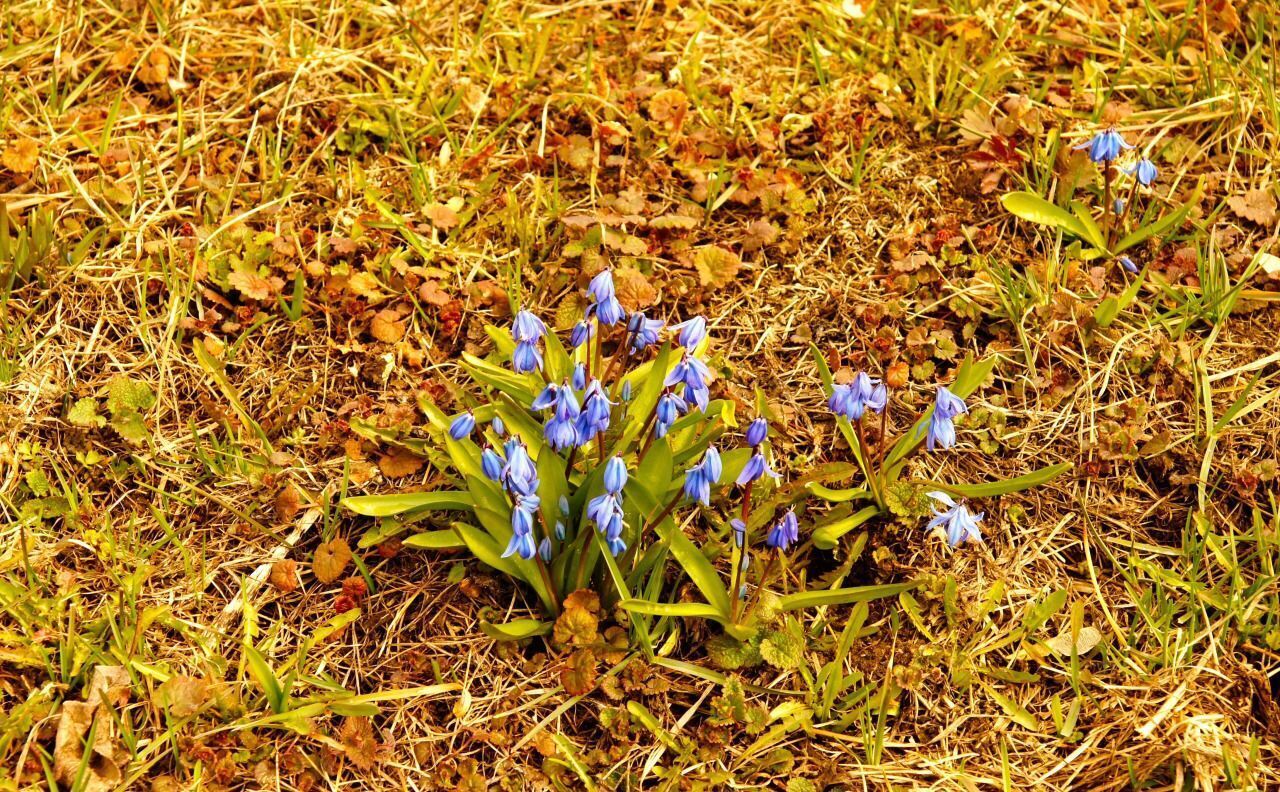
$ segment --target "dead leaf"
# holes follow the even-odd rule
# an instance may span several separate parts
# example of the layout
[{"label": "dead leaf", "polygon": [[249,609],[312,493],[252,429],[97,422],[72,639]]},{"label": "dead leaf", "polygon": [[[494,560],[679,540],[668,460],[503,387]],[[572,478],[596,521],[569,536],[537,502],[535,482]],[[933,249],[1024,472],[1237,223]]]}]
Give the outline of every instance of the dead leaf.
[{"label": "dead leaf", "polygon": [[370,273],[362,271],[354,274],[347,280],[347,287],[350,291],[358,296],[368,298],[381,296],[381,289],[380,284],[376,277]]},{"label": "dead leaf", "polygon": [[228,275],[228,284],[249,299],[260,301],[268,300],[272,294],[271,283],[265,278],[255,272],[243,270],[235,270]]},{"label": "dead leaf", "polygon": [[405,449],[397,447],[382,456],[378,461],[378,466],[385,477],[394,478],[411,475],[419,471],[426,460]]},{"label": "dead leaf", "polygon": [[578,590],[569,595],[564,602],[564,608],[555,623],[553,635],[556,642],[562,645],[577,645],[582,646],[596,644],[599,640],[599,610],[600,606],[598,596],[593,592],[585,590]]},{"label": "dead leaf", "polygon": [[137,69],[137,76],[139,80],[150,85],[164,84],[168,81],[170,70],[170,60],[168,54],[161,47],[153,47],[149,53],[145,62]]},{"label": "dead leaf", "polygon": [[185,718],[194,715],[201,707],[207,698],[209,683],[206,679],[181,675],[175,675],[162,684],[157,691],[158,702],[169,711],[170,715],[176,718]]},{"label": "dead leaf", "polygon": [[282,559],[272,564],[269,577],[270,584],[279,591],[286,593],[296,590],[299,585],[296,560],[288,559]]},{"label": "dead leaf", "polygon": [[278,522],[285,523],[291,521],[301,508],[300,496],[297,489],[291,484],[286,484],[275,497],[273,504],[273,508]]},{"label": "dead leaf", "polygon": [[567,692],[576,696],[585,695],[594,687],[597,676],[597,661],[593,652],[589,649],[579,649],[570,656],[560,671],[560,677],[561,683]]},{"label": "dead leaf", "polygon": [[433,279],[425,280],[419,287],[418,292],[419,297],[425,302],[437,307],[441,307],[449,304],[453,299],[451,295],[442,288],[439,282]]},{"label": "dead leaf", "polygon": [[326,584],[332,583],[338,579],[352,559],[352,555],[349,546],[345,540],[340,537],[336,537],[330,541],[323,543],[318,547],[315,553],[311,570],[319,582]]},{"label": "dead leaf", "polygon": [[384,309],[377,312],[370,323],[370,332],[377,340],[389,343],[397,342],[404,337],[406,330],[405,322],[401,320],[399,312],[393,309]]},{"label": "dead leaf", "polygon": [[93,705],[104,702],[117,709],[128,703],[131,693],[132,682],[126,668],[119,666],[100,665],[95,667],[89,683],[86,688],[83,697],[86,703]]},{"label": "dead leaf", "polygon": [[39,146],[35,141],[28,139],[19,139],[9,144],[0,156],[0,163],[9,171],[16,174],[29,174],[34,171],[38,162]]},{"label": "dead leaf", "polygon": [[348,758],[356,767],[363,771],[370,771],[375,765],[379,746],[369,718],[360,716],[347,716],[339,729],[338,735]]},{"label": "dead leaf", "polygon": [[644,274],[634,267],[624,267],[614,269],[614,280],[617,297],[624,307],[631,312],[645,309],[653,305],[657,297],[657,293]]},{"label": "dead leaf", "polygon": [[648,109],[650,117],[657,122],[668,132],[678,132],[682,129],[689,110],[688,98],[684,92],[674,87],[655,94],[648,103]]},{"label": "dead leaf", "polygon": [[1263,226],[1271,226],[1277,218],[1277,202],[1275,196],[1270,190],[1262,189],[1253,189],[1240,196],[1231,196],[1227,201],[1229,208],[1238,216]]},{"label": "dead leaf", "polygon": [[[62,704],[54,752],[54,778],[69,789],[73,787],[84,792],[109,792],[118,788],[122,780],[121,767],[128,757],[118,742],[115,721],[110,714],[96,705],[85,702],[66,701]],[[89,749],[90,756],[85,756],[85,741],[91,728],[95,731],[93,744]],[[77,785],[82,766],[84,770],[84,781]]]},{"label": "dead leaf", "polygon": [[1090,626],[1083,626],[1073,642],[1070,629],[1065,630],[1057,636],[1046,641],[1046,645],[1058,655],[1069,657],[1074,646],[1077,656],[1083,656],[1096,647],[1101,640],[1101,633],[1097,628]]},{"label": "dead leaf", "polygon": [[653,218],[649,222],[649,226],[655,229],[662,230],[690,230],[695,228],[699,225],[700,221],[695,217],[685,215],[667,214]]},{"label": "dead leaf", "polygon": [[136,61],[138,56],[137,50],[132,43],[126,43],[114,52],[108,62],[107,69],[114,72],[130,70]]},{"label": "dead leaf", "polygon": [[436,228],[447,231],[457,226],[459,222],[459,217],[456,211],[446,204],[434,203],[424,207],[424,214]]},{"label": "dead leaf", "polygon": [[734,253],[716,245],[709,245],[698,248],[694,255],[694,264],[699,274],[701,284],[705,287],[720,288],[726,286],[736,278],[741,266],[741,259]]},{"label": "dead leaf", "polygon": [[742,244],[742,250],[749,252],[759,250],[774,243],[779,235],[779,229],[769,220],[760,218],[748,224]]},{"label": "dead leaf", "polygon": [[594,162],[594,149],[589,138],[579,134],[570,136],[557,150],[558,158],[576,170],[584,171],[590,168]]}]

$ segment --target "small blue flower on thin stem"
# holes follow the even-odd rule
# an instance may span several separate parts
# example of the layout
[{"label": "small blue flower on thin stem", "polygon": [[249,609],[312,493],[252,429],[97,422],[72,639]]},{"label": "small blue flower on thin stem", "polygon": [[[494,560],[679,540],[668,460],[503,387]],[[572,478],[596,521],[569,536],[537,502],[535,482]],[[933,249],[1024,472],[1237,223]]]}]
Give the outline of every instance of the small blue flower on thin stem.
[{"label": "small blue flower on thin stem", "polygon": [[590,338],[594,336],[594,324],[586,321],[579,321],[572,329],[570,335],[570,344],[571,348],[576,349],[586,343]]},{"label": "small blue flower on thin stem", "polygon": [[671,330],[677,333],[677,344],[690,351],[700,344],[707,334],[707,323],[705,317],[697,316],[686,321],[672,326]]},{"label": "small blue flower on thin stem", "polygon": [[503,555],[504,558],[516,553],[525,560],[531,560],[536,552],[536,546],[533,539],[533,516],[537,511],[540,505],[540,500],[535,494],[515,495],[515,501],[511,514],[512,537]]},{"label": "small blue flower on thin stem", "polygon": [[559,391],[559,387],[553,383],[549,383],[534,399],[530,406],[535,410],[544,410],[555,405]]},{"label": "small blue flower on thin stem", "polygon": [[735,518],[731,520],[730,524],[732,530],[734,543],[739,549],[745,545],[746,525],[743,520]]},{"label": "small blue flower on thin stem", "polygon": [[665,324],[662,320],[646,318],[642,312],[635,312],[628,323],[628,328],[631,334],[630,351],[634,354],[638,354],[648,348],[657,345],[660,339],[659,335]]},{"label": "small blue flower on thin stem", "polygon": [[1095,163],[1108,163],[1116,159],[1123,149],[1133,149],[1132,145],[1128,144],[1114,127],[1110,127],[1097,133],[1087,142],[1075,147],[1076,150],[1088,149],[1088,156]]},{"label": "small blue flower on thin stem", "polygon": [[538,554],[545,563],[549,563],[552,561],[553,553],[552,545],[550,539],[544,536],[538,544]]},{"label": "small blue flower on thin stem", "polygon": [[492,419],[491,426],[495,434],[500,438],[504,436],[506,431],[505,424],[499,416],[496,416]]},{"label": "small blue flower on thin stem", "polygon": [[943,509],[934,508],[934,516],[926,526],[926,530],[944,528],[948,543],[953,547],[967,541],[982,543],[983,539],[978,523],[982,521],[984,513],[973,515],[963,503],[957,503],[945,492],[935,491],[926,494],[949,508]]},{"label": "small blue flower on thin stem", "polygon": [[711,446],[706,451],[701,461],[686,472],[683,491],[686,497],[705,506],[709,505],[712,485],[718,482],[723,471],[723,467],[719,453],[715,447]]},{"label": "small blue flower on thin stem", "polygon": [[482,470],[487,478],[493,481],[498,482],[502,480],[505,462],[499,454],[493,448],[485,448],[481,456]]},{"label": "small blue flower on thin stem", "polygon": [[563,385],[557,391],[553,414],[544,427],[544,434],[550,446],[558,452],[579,445],[581,441],[576,425],[580,412],[580,408],[572,389]]},{"label": "small blue flower on thin stem", "polygon": [[506,458],[506,465],[502,473],[502,480],[506,487],[513,493],[524,495],[530,495],[536,492],[538,485],[538,481],[536,468],[523,443],[518,437],[511,437],[504,446],[504,451]]},{"label": "small blue flower on thin stem", "polygon": [[512,328],[513,338],[518,342],[535,342],[541,339],[545,334],[547,329],[544,323],[537,316],[526,310],[521,310],[514,317]]},{"label": "small blue flower on thin stem", "polygon": [[512,367],[515,372],[521,374],[541,370],[544,364],[542,352],[534,342],[523,342],[518,342],[512,355]]},{"label": "small blue flower on thin stem", "polygon": [[581,410],[576,421],[576,428],[578,435],[578,445],[584,444],[599,434],[604,432],[608,429],[611,419],[611,408],[613,404],[607,397],[599,380],[593,379],[587,388]]},{"label": "small blue flower on thin stem", "polygon": [[604,469],[603,480],[606,491],[612,494],[620,494],[628,481],[628,472],[625,463],[621,457],[615,456],[607,461]]},{"label": "small blue flower on thin stem", "polygon": [[626,318],[626,312],[617,299],[611,270],[604,270],[593,278],[588,287],[588,291],[595,301],[595,315],[601,324],[612,326]]},{"label": "small blue flower on thin stem", "polygon": [[887,390],[879,379],[871,377],[864,372],[859,372],[851,383],[833,386],[833,391],[828,403],[832,412],[856,422],[863,416],[867,409],[877,414],[883,411],[887,402]]},{"label": "small blue flower on thin stem", "polygon": [[776,523],[771,527],[766,537],[766,544],[770,547],[784,552],[793,544],[798,541],[799,531],[798,520],[792,508]]},{"label": "small blue flower on thin stem", "polygon": [[753,448],[757,447],[767,438],[769,429],[767,420],[763,418],[757,418],[749,425],[745,435],[748,445]]},{"label": "small blue flower on thin stem", "polygon": [[953,421],[954,417],[962,413],[966,413],[968,409],[963,400],[952,393],[944,386],[939,386],[935,401],[935,406],[927,427],[927,448],[931,451],[938,447],[949,449],[956,444],[956,436]]},{"label": "small blue flower on thin stem", "polygon": [[502,555],[503,558],[509,557],[514,554],[518,554],[522,559],[531,560],[534,556],[536,552],[536,547],[531,533],[521,534],[513,533],[508,545]]},{"label": "small blue flower on thin stem", "polygon": [[681,397],[668,390],[663,393],[659,399],[655,409],[655,422],[654,435],[658,438],[663,438],[674,422],[688,410],[687,404]]},{"label": "small blue flower on thin stem", "polygon": [[449,427],[449,435],[455,440],[461,440],[471,435],[475,427],[476,423],[474,415],[468,410],[454,418]]},{"label": "small blue flower on thin stem", "polygon": [[781,475],[771,469],[762,452],[756,451],[744,466],[736,481],[737,486],[744,486],[753,482],[765,475],[778,479]]},{"label": "small blue flower on thin stem", "polygon": [[1133,175],[1138,183],[1145,187],[1149,187],[1158,177],[1158,169],[1152,161],[1146,158],[1142,158],[1132,166],[1122,169],[1126,174]]},{"label": "small blue flower on thin stem", "polygon": [[587,505],[587,517],[596,523],[597,530],[603,535],[610,553],[615,556],[626,550],[627,545],[620,537],[625,526],[622,504],[622,497],[620,493],[607,492],[592,499]]},{"label": "small blue flower on thin stem", "polygon": [[696,405],[705,413],[709,400],[709,382],[712,374],[706,363],[697,357],[687,352],[668,375],[664,383],[667,388],[680,384],[684,386],[683,395],[687,404],[691,406]]},{"label": "small blue flower on thin stem", "polygon": [[1125,270],[1126,270],[1132,274],[1136,274],[1140,271],[1138,267],[1129,256],[1121,256],[1118,260]]},{"label": "small blue flower on thin stem", "polygon": [[571,383],[574,389],[580,391],[586,389],[586,381],[587,377],[585,364],[582,362],[577,362],[574,367],[571,378]]}]

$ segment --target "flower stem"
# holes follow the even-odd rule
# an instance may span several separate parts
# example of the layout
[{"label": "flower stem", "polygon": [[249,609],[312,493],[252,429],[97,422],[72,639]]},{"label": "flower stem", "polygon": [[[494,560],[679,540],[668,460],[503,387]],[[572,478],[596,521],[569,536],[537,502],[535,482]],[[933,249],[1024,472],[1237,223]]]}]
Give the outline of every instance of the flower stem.
[{"label": "flower stem", "polygon": [[[735,548],[740,550],[740,554],[731,573],[731,622],[736,623],[740,613],[740,600],[737,593],[741,584],[742,566],[742,558],[746,556],[748,545],[746,531],[747,520],[750,513],[752,494],[755,481],[751,481],[745,485],[740,519],[744,524],[742,545],[738,547],[736,535],[730,536]],[[736,534],[735,530],[731,527],[731,534]]]},{"label": "flower stem", "polygon": [[878,479],[878,471],[871,468],[869,452],[861,420],[857,420],[854,424],[859,445],[859,452],[863,462],[864,472],[867,478],[869,487],[877,505],[881,510],[885,509],[884,501]]},{"label": "flower stem", "polygon": [[1104,189],[1104,236],[1108,250],[1112,245],[1114,226],[1113,218],[1112,185],[1113,176],[1110,162],[1104,162],[1103,167]]}]

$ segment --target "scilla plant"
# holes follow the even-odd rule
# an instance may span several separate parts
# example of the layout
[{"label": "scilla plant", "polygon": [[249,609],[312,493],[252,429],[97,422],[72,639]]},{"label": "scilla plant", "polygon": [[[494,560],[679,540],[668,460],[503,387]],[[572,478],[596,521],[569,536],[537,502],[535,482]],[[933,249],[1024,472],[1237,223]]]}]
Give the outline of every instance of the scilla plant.
[{"label": "scilla plant", "polygon": [[[483,396],[469,408],[450,416],[429,400],[420,400],[431,439],[420,448],[453,485],[449,490],[346,498],[345,505],[356,513],[385,519],[371,534],[379,540],[438,510],[459,512],[449,527],[416,534],[404,540],[411,547],[466,549],[482,562],[530,587],[548,617],[556,616],[568,594],[587,588],[630,612],[635,635],[646,650],[679,618],[701,618],[717,623],[735,639],[754,636],[765,609],[769,618],[783,611],[897,595],[911,583],[760,595],[786,565],[799,540],[800,526],[793,510],[775,516],[776,499],[762,506],[760,495],[775,486],[766,423],[757,418],[739,435],[733,404],[710,398],[714,373],[707,362],[711,338],[701,316],[670,327],[640,312],[628,313],[619,302],[608,269],[590,281],[586,314],[562,338],[533,313],[519,309],[509,328],[487,327],[495,351],[486,359],[467,354],[461,362]],[[544,619],[523,619],[503,625],[481,624],[491,636],[517,639],[548,632],[552,625]],[[695,589],[700,599],[678,594]],[[721,511],[732,498],[732,513]]]},{"label": "scilla plant", "polygon": [[[890,409],[896,392],[888,383],[859,371],[849,382],[836,384],[829,366],[816,346],[811,350],[828,398],[828,404],[860,470],[865,486],[837,490],[811,482],[809,490],[828,502],[868,504],[850,514],[834,512],[834,518],[813,529],[812,542],[817,548],[833,548],[842,536],[876,517],[911,517],[919,508],[915,503],[922,495],[947,508],[935,508],[928,529],[941,528],[952,546],[969,541],[982,541],[978,523],[982,516],[972,514],[962,499],[993,497],[1044,484],[1068,470],[1071,463],[1052,465],[1015,478],[975,484],[960,484],[904,479],[910,457],[922,448],[931,453],[949,450],[957,444],[955,420],[969,409],[964,400],[984,382],[997,363],[993,356],[977,362],[970,356],[958,368],[951,386],[937,386],[932,404],[895,438],[891,438]],[[869,420],[879,423],[878,441],[870,443],[864,424]]]}]

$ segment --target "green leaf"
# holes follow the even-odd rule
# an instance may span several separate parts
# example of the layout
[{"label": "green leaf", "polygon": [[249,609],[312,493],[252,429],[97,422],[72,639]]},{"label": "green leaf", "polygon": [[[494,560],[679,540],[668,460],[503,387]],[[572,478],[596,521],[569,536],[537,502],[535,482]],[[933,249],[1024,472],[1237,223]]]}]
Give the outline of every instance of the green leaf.
[{"label": "green leaf", "polygon": [[650,493],[660,495],[669,491],[673,482],[674,468],[672,451],[667,438],[662,438],[655,441],[648,451],[634,477]]},{"label": "green leaf", "polygon": [[246,643],[243,647],[243,651],[249,671],[262,689],[273,712],[278,713],[284,712],[286,707],[286,695],[277,677],[267,661],[255,647]]},{"label": "green leaf", "polygon": [[498,641],[518,641],[550,633],[553,627],[552,623],[532,618],[524,618],[501,624],[494,624],[482,619],[479,626],[486,635]]},{"label": "green leaf", "polygon": [[1064,462],[1013,478],[994,482],[968,485],[956,485],[925,481],[924,486],[969,498],[986,498],[1020,491],[1045,484],[1060,475],[1072,469],[1072,463]]},{"label": "green leaf", "polygon": [[672,520],[668,519],[656,527],[657,533],[667,544],[672,554],[680,564],[691,580],[715,610],[721,620],[728,620],[730,612],[730,597],[720,576],[714,567],[700,549],[689,540]]},{"label": "green leaf", "polygon": [[896,596],[901,593],[916,588],[918,583],[911,581],[903,583],[885,584],[794,593],[781,597],[779,607],[782,612],[814,607],[846,604]]},{"label": "green leaf", "polygon": [[126,376],[121,375],[114,378],[110,384],[107,402],[107,410],[112,413],[133,411],[142,412],[152,408],[156,401],[156,396],[150,387],[145,383],[134,380]]},{"label": "green leaf", "polygon": [[463,366],[476,381],[494,388],[500,392],[510,396],[520,404],[530,404],[534,398],[539,380],[534,374],[521,375],[487,362],[469,353],[463,353]]},{"label": "green leaf", "polygon": [[111,427],[124,439],[135,446],[142,443],[150,436],[142,416],[137,412],[130,410],[122,410],[114,413],[110,423]]},{"label": "green leaf", "polygon": [[[927,425],[934,411],[931,405],[923,416],[904,434],[898,439],[890,450],[884,462],[887,478],[891,481],[896,478],[901,469],[900,463],[917,447],[924,442]],[[950,392],[963,399],[972,394],[985,380],[996,365],[997,358],[993,356],[976,362],[970,354],[958,369],[953,383],[949,387]]]},{"label": "green leaf", "polygon": [[825,501],[833,503],[840,503],[852,500],[862,500],[872,498],[871,494],[866,488],[844,489],[832,489],[814,481],[805,485],[806,490]]},{"label": "green leaf", "polygon": [[798,637],[787,630],[773,630],[766,633],[762,639],[759,648],[760,654],[764,661],[781,670],[793,670],[799,667],[803,662],[804,643],[802,638]]},{"label": "green leaf", "polygon": [[814,546],[820,549],[831,549],[838,544],[841,537],[880,514],[879,507],[872,505],[864,508],[849,517],[821,526],[813,531],[812,538]]},{"label": "green leaf", "polygon": [[471,510],[473,503],[469,494],[456,491],[434,491],[383,495],[354,496],[342,499],[341,504],[358,515],[373,517],[386,517],[420,509],[429,510]]},{"label": "green leaf", "polygon": [[1078,201],[1072,201],[1070,205],[1072,213],[1079,221],[1086,233],[1085,239],[1091,243],[1095,248],[1105,251],[1106,245],[1102,230],[1086,207]]},{"label": "green leaf", "polygon": [[1203,177],[1198,183],[1188,201],[1175,210],[1154,223],[1140,227],[1121,239],[1115,247],[1115,253],[1120,253],[1144,241],[1150,237],[1163,234],[1181,223],[1199,201],[1203,193],[1204,183]]},{"label": "green leaf", "polygon": [[569,489],[566,477],[566,461],[549,446],[542,446],[538,451],[535,465],[539,480],[540,511],[545,525],[552,528],[560,518],[559,501],[562,496],[568,497]]},{"label": "green leaf", "polygon": [[403,540],[402,546],[417,549],[451,550],[466,549],[466,543],[455,530],[443,529],[416,533]]},{"label": "green leaf", "polygon": [[638,366],[623,379],[632,383],[633,397],[628,409],[628,420],[619,449],[626,451],[639,436],[655,407],[663,389],[663,383],[671,365],[672,348],[669,342],[663,346],[654,359]]},{"label": "green leaf", "polygon": [[93,397],[85,397],[78,400],[68,412],[67,417],[68,422],[77,426],[95,428],[100,428],[106,424],[106,418],[98,414],[98,403]]},{"label": "green leaf", "polygon": [[1035,717],[1018,703],[993,688],[987,688],[992,696],[1011,719],[1018,724],[1029,730],[1038,731],[1038,723]]},{"label": "green leaf", "polygon": [[1021,191],[1005,194],[1000,200],[1005,209],[1016,216],[1037,224],[1061,230],[1085,240],[1089,240],[1089,231],[1081,221],[1068,211],[1033,193]]},{"label": "green leaf", "polygon": [[627,611],[649,615],[686,618],[703,618],[722,623],[726,620],[721,612],[711,604],[690,602],[672,603],[653,602],[637,599],[626,599],[619,604]]}]

